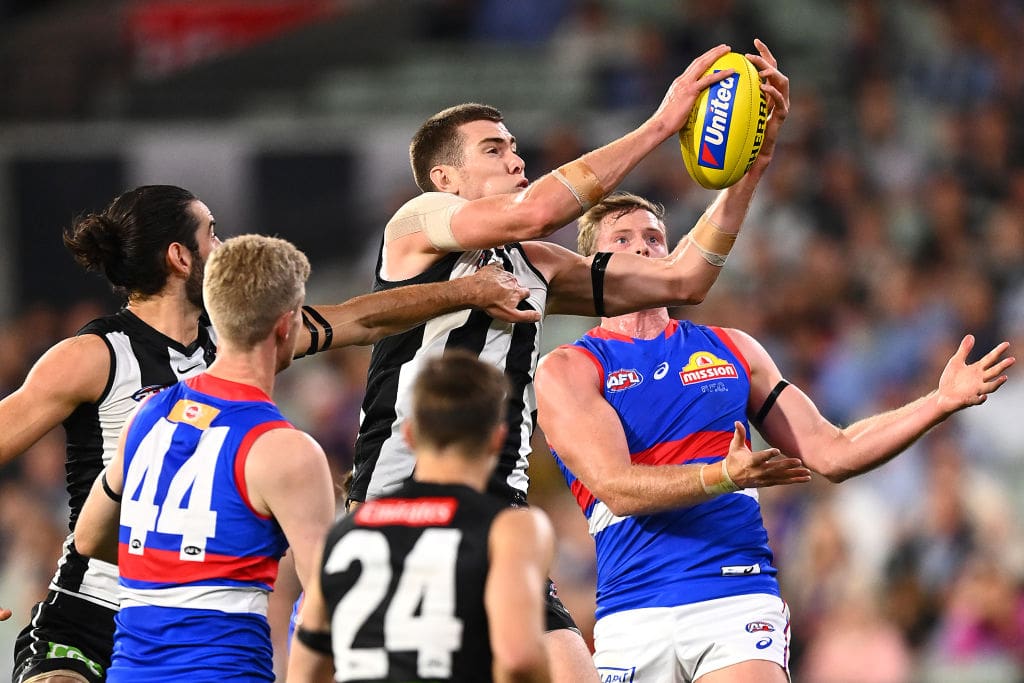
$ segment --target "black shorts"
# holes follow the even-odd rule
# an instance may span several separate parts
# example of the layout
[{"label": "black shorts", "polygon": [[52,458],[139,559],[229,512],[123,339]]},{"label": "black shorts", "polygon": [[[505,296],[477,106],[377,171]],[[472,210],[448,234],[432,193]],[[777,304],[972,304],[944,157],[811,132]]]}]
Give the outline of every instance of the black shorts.
[{"label": "black shorts", "polygon": [[545,598],[545,609],[546,631],[552,631],[566,629],[572,630],[579,634],[581,633],[573,618],[558,596],[556,587],[552,580],[548,577],[547,582]]},{"label": "black shorts", "polygon": [[33,608],[30,623],[20,633],[15,644],[15,662],[12,682],[17,683],[41,674],[61,670],[75,671],[92,683],[103,683],[112,653],[116,611],[68,594],[50,591],[45,600]]}]

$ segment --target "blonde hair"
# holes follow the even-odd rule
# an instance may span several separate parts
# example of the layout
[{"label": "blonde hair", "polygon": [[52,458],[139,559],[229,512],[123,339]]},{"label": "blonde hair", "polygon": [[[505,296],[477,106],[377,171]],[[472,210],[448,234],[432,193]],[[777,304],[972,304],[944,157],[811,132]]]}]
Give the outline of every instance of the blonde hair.
[{"label": "blonde hair", "polygon": [[623,216],[639,210],[647,211],[653,215],[663,227],[665,212],[664,206],[632,193],[624,192],[618,192],[606,197],[581,216],[578,220],[578,230],[577,241],[578,253],[584,256],[590,256],[596,252],[596,245],[599,227],[603,219],[609,215],[613,215],[617,219]]},{"label": "blonde hair", "polygon": [[305,284],[310,272],[310,266],[307,257],[287,240],[257,235],[242,235],[227,240],[211,254],[206,265],[203,294],[206,309],[219,337],[248,350],[268,336],[281,315],[298,307],[305,296]]}]

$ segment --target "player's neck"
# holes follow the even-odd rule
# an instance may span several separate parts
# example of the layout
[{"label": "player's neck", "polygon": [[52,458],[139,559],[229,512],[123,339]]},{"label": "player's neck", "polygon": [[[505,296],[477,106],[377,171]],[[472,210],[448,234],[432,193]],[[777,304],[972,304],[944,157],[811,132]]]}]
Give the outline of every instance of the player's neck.
[{"label": "player's neck", "polygon": [[142,298],[130,298],[127,308],[141,320],[161,333],[185,346],[195,341],[198,335],[198,322],[202,311],[192,305],[182,296],[175,294],[162,292],[153,296]]},{"label": "player's neck", "polygon": [[414,479],[419,482],[439,484],[461,484],[482,492],[486,489],[486,484],[490,474],[490,468],[486,462],[477,463],[453,456],[446,456],[417,450]]},{"label": "player's neck", "polygon": [[218,354],[216,359],[206,372],[216,377],[230,381],[257,387],[269,396],[273,395],[274,382],[277,370],[273,350],[265,348],[264,344],[257,345],[254,349],[242,350],[232,348],[222,340],[218,345]]},{"label": "player's neck", "polygon": [[639,339],[652,339],[662,334],[671,321],[667,308],[656,308],[619,316],[602,319],[601,327],[610,331],[629,337]]}]

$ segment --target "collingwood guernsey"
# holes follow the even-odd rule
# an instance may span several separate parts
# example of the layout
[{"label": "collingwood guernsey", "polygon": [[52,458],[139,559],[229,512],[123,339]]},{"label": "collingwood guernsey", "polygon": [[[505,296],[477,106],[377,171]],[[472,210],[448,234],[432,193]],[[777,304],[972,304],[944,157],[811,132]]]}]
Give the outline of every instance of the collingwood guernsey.
[{"label": "collingwood guernsey", "polygon": [[[524,503],[528,482],[526,468],[536,416],[533,377],[538,362],[541,322],[512,324],[494,319],[482,310],[464,310],[440,316],[406,332],[385,338],[374,345],[369,368],[367,390],[362,406],[361,423],[356,445],[353,479],[349,496],[354,501],[370,500],[393,493],[412,474],[415,457],[399,431],[402,421],[409,415],[413,382],[424,359],[442,354],[449,349],[462,349],[503,370],[511,385],[507,409],[508,435],[488,490],[512,503]],[[491,249],[448,253],[421,274],[403,281],[388,281],[382,273],[383,248],[377,264],[373,290],[377,291],[405,285],[446,281],[465,276],[486,265],[496,263],[515,275],[521,285],[530,290],[530,295],[518,305],[544,313],[548,283],[529,261],[521,245],[515,243]]]},{"label": "collingwood guernsey", "polygon": [[117,566],[79,555],[73,547],[73,531],[83,504],[96,478],[115,453],[122,428],[142,399],[181,380],[203,372],[214,359],[215,345],[205,317],[201,322],[197,339],[187,347],[155,330],[125,308],[116,314],[97,319],[84,326],[77,334],[95,334],[104,340],[110,352],[110,371],[107,386],[98,402],[80,405],[64,422],[67,444],[66,474],[71,507],[70,530],[57,571],[50,586],[51,590],[74,595],[111,609],[117,609]]}]

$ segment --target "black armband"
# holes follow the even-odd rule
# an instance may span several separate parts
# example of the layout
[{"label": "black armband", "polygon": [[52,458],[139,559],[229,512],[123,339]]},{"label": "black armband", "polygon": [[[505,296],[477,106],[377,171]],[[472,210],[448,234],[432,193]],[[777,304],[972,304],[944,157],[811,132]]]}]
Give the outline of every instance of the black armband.
[{"label": "black armband", "polygon": [[321,313],[311,306],[306,305],[302,307],[304,316],[307,315],[321,325],[324,335],[324,342],[318,351],[324,351],[330,348],[333,340],[333,328],[327,320]]},{"label": "black armband", "polygon": [[755,424],[761,424],[764,419],[774,405],[779,395],[790,383],[782,378],[775,386],[765,400],[762,406],[753,420]]},{"label": "black armband", "polygon": [[331,634],[329,631],[314,631],[308,630],[299,625],[295,631],[296,638],[307,647],[315,651],[329,656],[332,655]]},{"label": "black armband", "polygon": [[600,317],[606,317],[603,293],[605,271],[609,260],[612,255],[610,252],[598,252],[594,255],[591,267],[592,290],[596,315]]},{"label": "black armband", "polygon": [[303,306],[303,310],[301,314],[303,324],[304,324],[310,335],[310,344],[307,350],[303,353],[295,357],[300,358],[316,354],[319,341],[319,334],[315,325],[306,312]]},{"label": "black armband", "polygon": [[113,491],[108,482],[104,471],[101,475],[101,484],[104,492],[113,502],[120,504],[122,501],[122,494],[118,494]]}]

